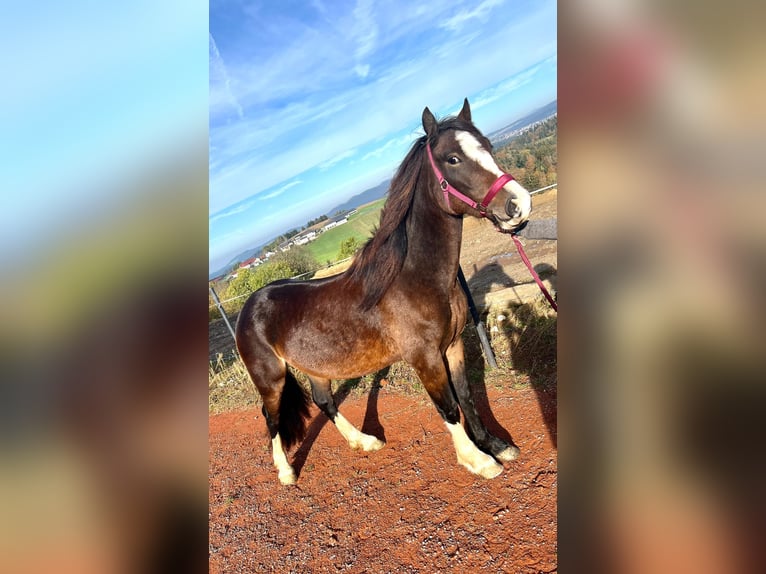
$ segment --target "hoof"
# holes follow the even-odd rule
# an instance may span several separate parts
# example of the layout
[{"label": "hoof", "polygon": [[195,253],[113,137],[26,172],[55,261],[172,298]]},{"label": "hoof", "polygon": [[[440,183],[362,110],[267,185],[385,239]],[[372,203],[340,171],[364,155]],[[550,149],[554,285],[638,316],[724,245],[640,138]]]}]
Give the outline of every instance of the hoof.
[{"label": "hoof", "polygon": [[479,467],[475,473],[482,477],[486,479],[491,479],[496,477],[500,475],[503,471],[503,466],[493,460],[491,460]]},{"label": "hoof", "polygon": [[510,462],[518,458],[520,452],[518,447],[512,445],[502,451],[495,456],[496,459],[502,462]]},{"label": "hoof", "polygon": [[369,441],[364,445],[362,450],[366,452],[373,452],[377,451],[381,449],[385,446],[385,442],[380,440],[375,437],[370,437],[374,440]]},{"label": "hoof", "polygon": [[279,472],[278,476],[279,480],[282,485],[292,485],[296,484],[297,480],[296,476],[293,470],[291,468],[289,471],[285,471]]},{"label": "hoof", "polygon": [[374,452],[382,449],[386,443],[371,435],[363,435],[363,436],[349,444],[353,450],[359,450],[365,452]]},{"label": "hoof", "polygon": [[501,474],[504,470],[503,466],[494,460],[491,456],[481,453],[482,456],[476,458],[476,460],[468,462],[466,461],[460,461],[462,465],[472,473],[487,479],[495,478]]}]

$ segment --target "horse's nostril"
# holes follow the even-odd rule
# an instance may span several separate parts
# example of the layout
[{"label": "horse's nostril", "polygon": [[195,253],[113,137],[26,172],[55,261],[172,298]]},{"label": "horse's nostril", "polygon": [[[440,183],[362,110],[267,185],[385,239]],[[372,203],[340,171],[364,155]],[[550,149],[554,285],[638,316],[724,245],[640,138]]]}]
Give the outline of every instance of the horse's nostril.
[{"label": "horse's nostril", "polygon": [[518,209],[517,205],[514,202],[514,198],[509,198],[506,203],[505,208],[506,214],[512,217],[517,213]]}]

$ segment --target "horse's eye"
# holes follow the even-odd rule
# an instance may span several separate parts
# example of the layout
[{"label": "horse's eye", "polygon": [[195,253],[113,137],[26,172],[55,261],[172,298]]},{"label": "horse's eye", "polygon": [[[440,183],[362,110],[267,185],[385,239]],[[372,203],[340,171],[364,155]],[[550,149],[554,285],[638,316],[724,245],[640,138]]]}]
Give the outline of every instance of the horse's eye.
[{"label": "horse's eye", "polygon": [[456,165],[462,161],[458,157],[453,155],[448,158],[448,160],[447,160],[450,165]]}]

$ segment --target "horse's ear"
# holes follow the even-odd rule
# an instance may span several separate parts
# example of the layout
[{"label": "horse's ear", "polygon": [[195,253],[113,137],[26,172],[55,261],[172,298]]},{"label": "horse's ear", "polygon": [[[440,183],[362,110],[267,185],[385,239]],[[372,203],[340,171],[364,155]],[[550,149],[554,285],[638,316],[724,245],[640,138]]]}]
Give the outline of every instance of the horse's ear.
[{"label": "horse's ear", "polygon": [[471,112],[469,103],[467,98],[465,98],[463,106],[461,110],[458,115],[459,120],[460,119],[471,123]]},{"label": "horse's ear", "polygon": [[422,122],[423,126],[426,136],[430,137],[436,134],[438,127],[436,119],[427,106],[423,111],[422,118]]}]

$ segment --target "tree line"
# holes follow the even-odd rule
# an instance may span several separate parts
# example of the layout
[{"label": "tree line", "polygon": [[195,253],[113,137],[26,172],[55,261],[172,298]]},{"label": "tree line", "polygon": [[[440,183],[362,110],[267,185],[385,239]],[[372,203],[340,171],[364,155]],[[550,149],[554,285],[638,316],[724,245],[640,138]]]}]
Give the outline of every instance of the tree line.
[{"label": "tree line", "polygon": [[512,140],[495,151],[495,156],[499,167],[510,173],[526,188],[531,191],[557,182],[557,116],[553,116],[512,139]]}]

